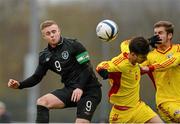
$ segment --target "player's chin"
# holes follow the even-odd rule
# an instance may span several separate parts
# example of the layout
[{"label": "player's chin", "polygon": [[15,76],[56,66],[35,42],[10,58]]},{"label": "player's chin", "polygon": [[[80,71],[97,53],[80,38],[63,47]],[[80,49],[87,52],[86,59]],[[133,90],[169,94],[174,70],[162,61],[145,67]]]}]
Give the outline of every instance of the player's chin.
[{"label": "player's chin", "polygon": [[51,44],[54,45],[58,44],[59,41],[57,40],[51,40]]}]

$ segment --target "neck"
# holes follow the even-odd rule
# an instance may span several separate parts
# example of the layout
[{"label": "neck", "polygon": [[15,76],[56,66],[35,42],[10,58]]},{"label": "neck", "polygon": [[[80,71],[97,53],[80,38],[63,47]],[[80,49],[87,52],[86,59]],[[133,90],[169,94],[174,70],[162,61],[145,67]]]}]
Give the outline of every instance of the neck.
[{"label": "neck", "polygon": [[166,50],[172,45],[171,41],[164,44],[159,44],[161,45],[157,46],[157,50],[158,49],[162,51],[165,51]]},{"label": "neck", "polygon": [[137,64],[135,63],[137,62],[133,61],[133,56],[132,58],[131,54],[129,54],[128,57],[129,62],[133,65]]},{"label": "neck", "polygon": [[51,47],[54,48],[58,45],[56,44],[50,44]]}]

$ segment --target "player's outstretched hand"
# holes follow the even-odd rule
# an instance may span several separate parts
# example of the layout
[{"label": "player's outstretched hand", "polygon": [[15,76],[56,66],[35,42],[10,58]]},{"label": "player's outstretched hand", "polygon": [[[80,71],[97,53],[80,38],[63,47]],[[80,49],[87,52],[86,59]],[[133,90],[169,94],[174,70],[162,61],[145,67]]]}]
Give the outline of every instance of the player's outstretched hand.
[{"label": "player's outstretched hand", "polygon": [[153,48],[156,48],[156,44],[161,44],[161,40],[162,41],[158,35],[155,35],[153,36],[149,38],[148,37],[149,43]]},{"label": "player's outstretched hand", "polygon": [[78,88],[76,88],[73,92],[71,97],[71,101],[76,102],[78,102],[80,99],[83,93],[83,90]]},{"label": "player's outstretched hand", "polygon": [[18,89],[18,88],[20,84],[19,82],[13,79],[9,79],[8,86],[9,88]]}]

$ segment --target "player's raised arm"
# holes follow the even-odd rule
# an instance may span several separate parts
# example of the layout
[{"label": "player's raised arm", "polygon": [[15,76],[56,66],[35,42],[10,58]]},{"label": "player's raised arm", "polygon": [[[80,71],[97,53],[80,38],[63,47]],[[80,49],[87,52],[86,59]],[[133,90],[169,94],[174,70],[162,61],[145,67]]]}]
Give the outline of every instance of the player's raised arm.
[{"label": "player's raised arm", "polygon": [[180,52],[178,52],[176,53],[169,58],[164,61],[160,63],[156,63],[151,65],[146,66],[142,66],[141,68],[142,70],[153,71],[163,71],[168,69],[172,67],[174,67],[180,65]]}]

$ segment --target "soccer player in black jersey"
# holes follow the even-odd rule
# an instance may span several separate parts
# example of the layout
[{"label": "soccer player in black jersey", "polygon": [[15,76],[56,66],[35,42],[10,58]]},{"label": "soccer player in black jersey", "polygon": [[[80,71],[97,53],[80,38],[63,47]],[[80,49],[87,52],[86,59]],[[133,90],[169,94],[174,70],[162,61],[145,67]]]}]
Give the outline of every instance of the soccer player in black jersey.
[{"label": "soccer player in black jersey", "polygon": [[48,46],[39,54],[39,63],[36,70],[33,75],[23,81],[20,82],[11,78],[8,83],[8,87],[16,89],[21,89],[25,88],[32,87],[39,83],[42,79],[48,70],[50,70],[62,76],[62,83],[64,83],[64,87],[61,89],[57,89],[41,97],[37,101],[37,114],[36,123],[49,123],[49,109],[60,109],[70,107],[77,107],[77,114],[76,123],[89,123],[97,106],[101,100],[101,86],[96,77],[91,66],[88,53],[81,43],[74,39],[68,39],[61,36],[61,31],[59,27],[55,21],[51,20],[48,20],[41,23],[40,28],[42,35],[43,39],[48,42]]}]

